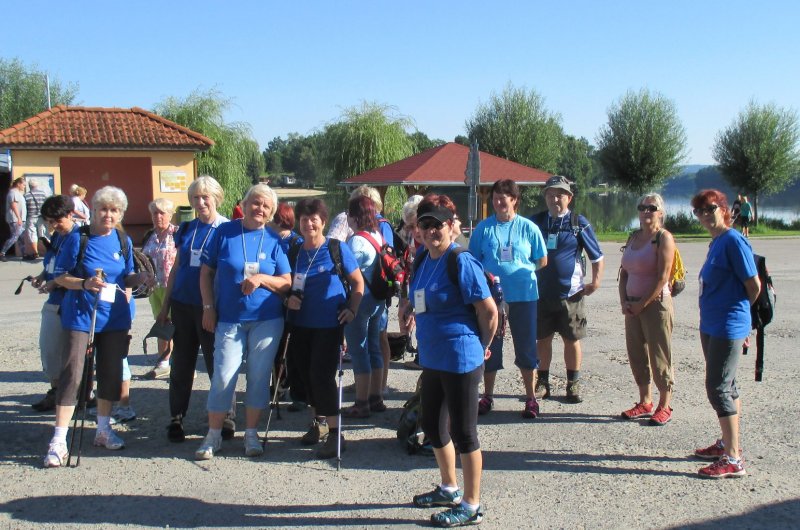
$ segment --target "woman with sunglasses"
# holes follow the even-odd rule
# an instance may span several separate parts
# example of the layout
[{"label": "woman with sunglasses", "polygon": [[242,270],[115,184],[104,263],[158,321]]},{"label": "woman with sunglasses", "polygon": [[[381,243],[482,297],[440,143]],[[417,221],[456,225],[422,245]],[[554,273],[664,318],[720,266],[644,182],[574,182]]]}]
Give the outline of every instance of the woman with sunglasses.
[{"label": "woman with sunglasses", "polygon": [[751,246],[739,232],[731,229],[731,214],[725,195],[716,190],[703,190],[692,199],[693,212],[712,237],[707,256],[699,275],[700,339],[706,365],[706,377],[705,382],[708,398],[717,415],[722,434],[721,438],[709,447],[696,449],[694,454],[699,458],[716,462],[699,470],[699,476],[706,478],[740,477],[746,475],[739,442],[739,418],[741,411],[741,403],[735,377],[738,361],[743,344],[751,329],[750,307],[760,292],[760,284]]},{"label": "woman with sunglasses", "polygon": [[[625,316],[625,331],[627,351],[631,369],[639,391],[639,399],[632,408],[622,412],[622,417],[631,420],[650,416],[649,424],[664,425],[670,421],[672,413],[670,405],[673,385],[673,370],[671,350],[671,340],[674,314],[670,291],[669,280],[675,249],[673,235],[663,228],[664,214],[664,200],[658,193],[643,195],[637,206],[640,228],[630,236],[624,250],[620,272],[619,293],[622,312]],[[659,390],[659,401],[654,411],[651,389],[651,380]]]},{"label": "woman with sunglasses", "polygon": [[[455,206],[448,196],[431,194],[424,198],[417,208],[417,225],[425,250],[420,252],[409,290],[413,313],[406,316],[406,326],[415,321],[422,371],[421,380],[422,409],[426,411],[422,418],[422,429],[431,442],[442,481],[433,491],[415,496],[412,503],[418,507],[449,506],[447,510],[432,515],[431,520],[437,526],[460,526],[480,523],[482,516],[480,509],[480,488],[482,460],[477,431],[478,388],[482,377],[484,360],[489,357],[489,346],[495,333],[498,321],[497,310],[480,263],[468,252],[457,253],[458,285],[451,282],[447,264],[450,254],[457,245],[451,241]],[[463,492],[458,488],[455,465],[457,445],[460,454],[465,486]]]}]

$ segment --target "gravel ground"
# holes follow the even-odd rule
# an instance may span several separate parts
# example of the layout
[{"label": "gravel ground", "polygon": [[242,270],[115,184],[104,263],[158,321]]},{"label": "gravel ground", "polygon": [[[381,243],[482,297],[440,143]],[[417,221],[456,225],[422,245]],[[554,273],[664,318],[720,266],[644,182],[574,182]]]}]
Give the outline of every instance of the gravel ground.
[{"label": "gravel ground", "polygon": [[[792,285],[800,285],[798,239],[754,240],[754,250],[766,255],[779,295],[777,320],[768,327],[765,378],[760,384],[753,381],[754,352],[741,360],[739,378],[744,406],[742,432],[748,477],[710,482],[696,477],[700,462],[689,457],[694,447],[709,445],[718,436],[718,425],[703,388],[704,367],[699,345],[696,275],[708,249],[705,241],[679,244],[692,281],[675,301],[676,321],[673,339],[676,379],[673,420],[663,428],[618,419],[619,413],[637,399],[636,388],[625,357],[622,316],[618,310],[616,277],[620,244],[603,244],[607,257],[603,287],[589,299],[590,337],[584,341],[584,402],[575,406],[564,402],[564,369],[558,344],[552,371],[555,398],[542,402],[542,416],[531,422],[520,418],[522,384],[518,373],[508,368],[498,376],[496,410],[481,419],[479,429],[484,455],[483,496],[484,528],[755,528],[797,528],[800,520],[800,480],[791,465],[797,462],[800,429],[787,392],[797,392],[796,344],[800,319],[800,297],[792,294]],[[196,390],[186,424],[188,439],[183,445],[166,442],[168,382],[134,380],[131,395],[138,419],[118,429],[128,445],[124,451],[112,452],[90,446],[95,426],[89,421],[80,468],[46,470],[40,466],[52,429],[52,415],[34,413],[30,407],[48,389],[41,374],[37,340],[42,299],[29,285],[19,297],[11,294],[22,276],[38,272],[38,265],[13,261],[0,265],[0,314],[4,331],[0,355],[0,526],[9,528],[164,527],[180,528],[251,527],[413,527],[427,524],[431,510],[416,510],[409,505],[412,495],[428,489],[438,480],[433,457],[406,455],[394,435],[402,404],[411,395],[418,373],[395,366],[390,374],[389,410],[370,419],[345,422],[347,445],[340,472],[332,463],[313,460],[312,450],[297,444],[309,421],[304,413],[282,411],[280,420],[273,416],[266,455],[255,460],[243,456],[241,430],[212,461],[197,463],[192,458],[206,427],[204,408],[209,381],[199,362]],[[130,360],[135,377],[145,374],[155,357],[144,357],[139,346],[152,321],[146,301],[138,301]],[[513,367],[513,350],[508,343],[505,365]],[[349,371],[343,383],[353,382]]]}]

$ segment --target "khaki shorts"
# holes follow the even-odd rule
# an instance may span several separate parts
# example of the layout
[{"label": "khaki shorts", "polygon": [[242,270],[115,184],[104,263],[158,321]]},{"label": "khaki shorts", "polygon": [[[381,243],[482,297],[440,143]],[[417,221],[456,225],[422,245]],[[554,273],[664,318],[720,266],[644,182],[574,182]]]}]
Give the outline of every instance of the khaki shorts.
[{"label": "khaki shorts", "polygon": [[581,291],[566,299],[546,300],[541,298],[538,302],[537,329],[537,340],[541,340],[551,336],[557,332],[565,339],[575,341],[582,339],[586,336],[587,321],[584,306],[584,293]]}]

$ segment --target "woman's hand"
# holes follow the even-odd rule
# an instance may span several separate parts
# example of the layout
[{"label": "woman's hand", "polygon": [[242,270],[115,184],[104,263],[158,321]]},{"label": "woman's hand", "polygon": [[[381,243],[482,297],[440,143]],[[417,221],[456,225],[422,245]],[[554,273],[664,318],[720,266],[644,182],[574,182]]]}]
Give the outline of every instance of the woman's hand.
[{"label": "woman's hand", "polygon": [[169,314],[170,310],[169,305],[166,300],[156,318],[157,322],[162,325],[170,321]]},{"label": "woman's hand", "polygon": [[107,285],[100,277],[96,276],[91,277],[83,280],[82,285],[83,289],[90,292],[95,293],[99,293]]},{"label": "woman's hand", "polygon": [[260,274],[256,274],[247,278],[245,278],[241,284],[241,290],[244,295],[248,295],[252,294],[255,290],[261,286],[261,281]]},{"label": "woman's hand", "polygon": [[351,308],[345,306],[339,311],[338,316],[338,320],[341,325],[345,325],[351,322],[355,318],[355,314]]},{"label": "woman's hand", "polygon": [[643,311],[646,306],[642,301],[624,301],[623,304],[623,314],[630,316],[637,316]]},{"label": "woman's hand", "polygon": [[293,310],[298,310],[301,308],[302,300],[298,295],[292,293],[287,300],[287,305],[288,309]]},{"label": "woman's hand", "polygon": [[490,356],[491,358],[492,353],[489,346],[485,348],[484,357],[484,361],[489,360]]},{"label": "woman's hand", "polygon": [[204,307],[202,315],[202,325],[203,329],[211,333],[215,332],[216,323],[217,319],[217,315],[214,306],[210,307]]}]

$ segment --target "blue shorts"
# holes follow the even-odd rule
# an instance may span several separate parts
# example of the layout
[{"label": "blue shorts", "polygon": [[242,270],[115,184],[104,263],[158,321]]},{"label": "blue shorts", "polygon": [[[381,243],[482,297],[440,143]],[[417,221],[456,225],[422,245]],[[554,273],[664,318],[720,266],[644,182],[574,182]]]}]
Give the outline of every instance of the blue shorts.
[{"label": "blue shorts", "polygon": [[[537,301],[528,301],[524,302],[509,302],[508,326],[512,336],[515,353],[515,365],[522,369],[532,370],[538,368],[539,361],[537,350]],[[485,363],[485,372],[495,372],[503,368],[503,339],[494,338],[490,346],[491,356]]]}]

